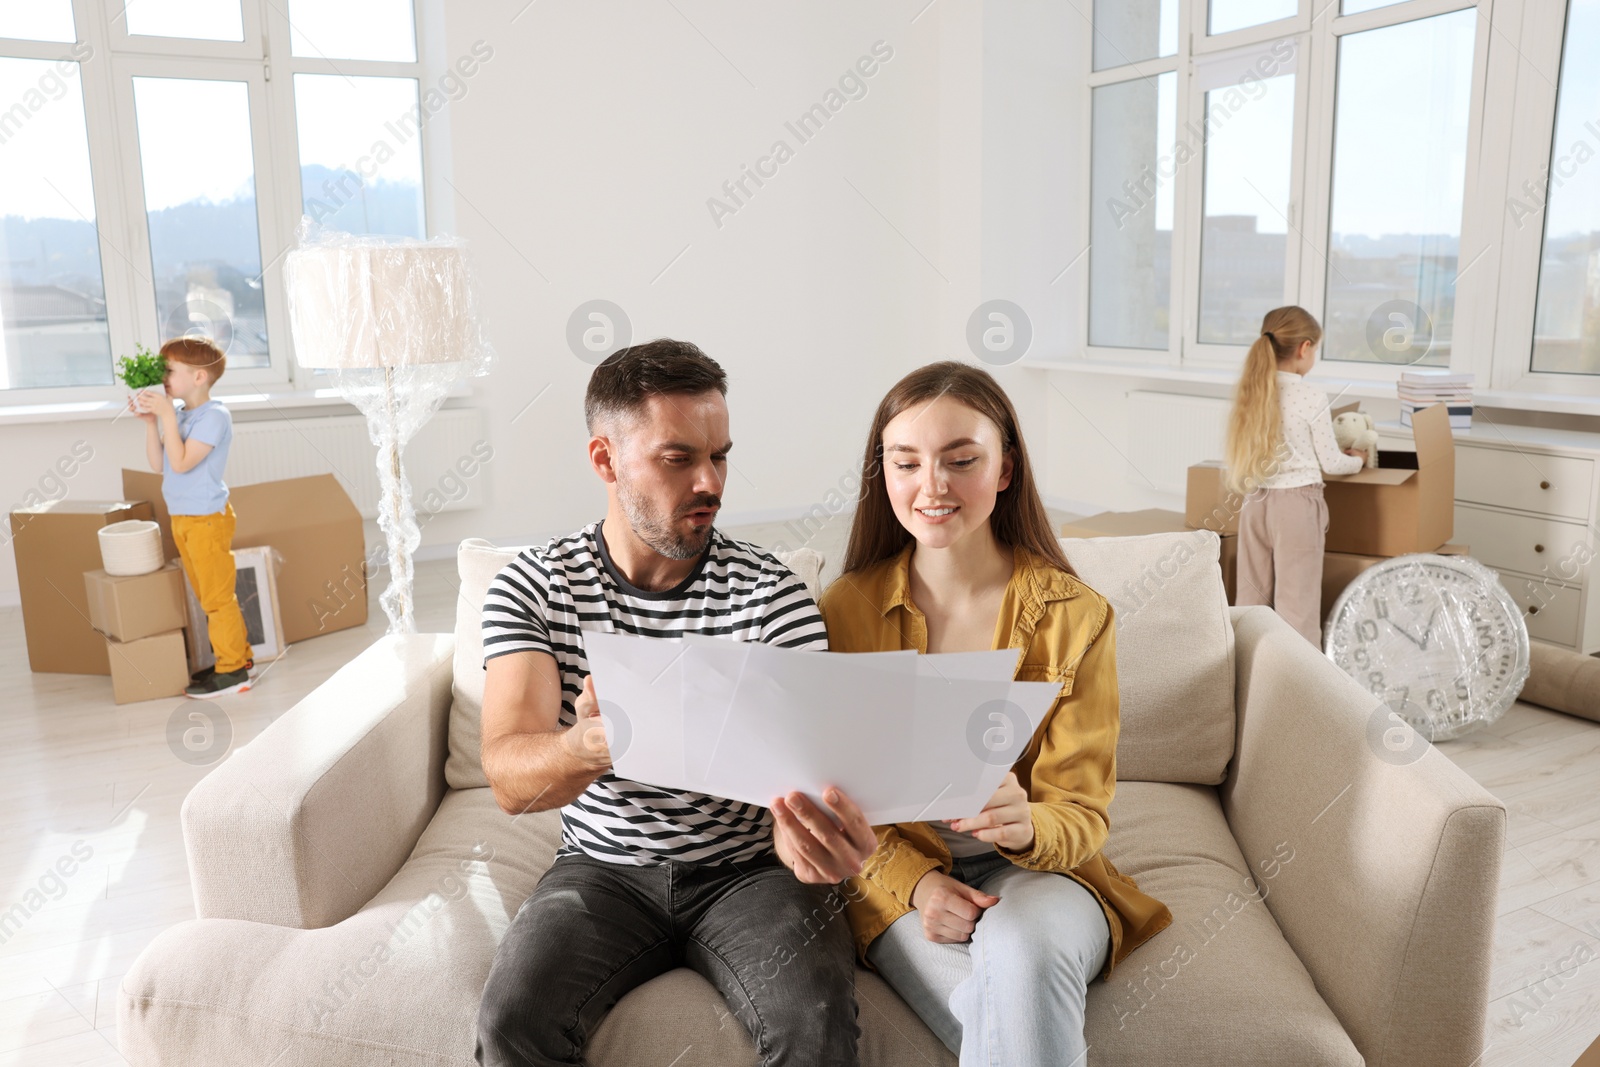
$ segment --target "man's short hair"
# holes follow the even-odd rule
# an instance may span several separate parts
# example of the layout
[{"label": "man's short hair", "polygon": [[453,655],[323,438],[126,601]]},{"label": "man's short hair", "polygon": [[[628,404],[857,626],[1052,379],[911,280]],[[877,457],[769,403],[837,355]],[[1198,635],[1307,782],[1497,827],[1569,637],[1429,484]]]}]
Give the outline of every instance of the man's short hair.
[{"label": "man's short hair", "polygon": [[714,389],[725,397],[727,392],[727,376],[721,367],[691,342],[661,338],[621,349],[602,362],[591,375],[585,398],[585,414],[588,431],[595,435],[599,426],[636,414],[653,395],[700,394]]}]

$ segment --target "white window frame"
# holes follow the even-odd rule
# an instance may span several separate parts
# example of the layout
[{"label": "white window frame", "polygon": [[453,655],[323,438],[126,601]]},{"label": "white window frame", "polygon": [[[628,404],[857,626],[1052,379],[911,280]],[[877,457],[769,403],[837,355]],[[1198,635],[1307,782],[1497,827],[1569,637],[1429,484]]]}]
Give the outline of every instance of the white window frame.
[{"label": "white window frame", "polygon": [[[258,221],[270,356],[268,368],[230,368],[217,395],[309,392],[319,385],[308,372],[296,373],[282,284],[281,259],[292,245],[303,210],[292,76],[297,73],[415,78],[420,99],[441,72],[443,60],[429,47],[439,21],[428,0],[411,0],[418,58],[413,62],[328,59],[292,56],[287,0],[241,0],[246,39],[242,42],[197,41],[130,35],[122,23],[123,4],[117,0],[72,0],[78,45],[88,45],[93,55],[80,65],[112,361],[159,336],[132,92],[134,76],[217,79],[246,82],[250,94]],[[95,416],[120,407],[126,388],[112,384],[0,390],[0,421],[13,409],[66,404]],[[434,160],[434,144],[447,144],[447,120],[443,111],[422,123],[423,197],[429,235],[450,217],[436,192],[445,165]],[[70,57],[75,44],[0,39],[0,56],[55,60]]]},{"label": "white window frame", "polygon": [[[1087,136],[1092,123],[1092,89],[1176,70],[1178,136],[1203,117],[1204,89],[1196,68],[1215,55],[1264,47],[1283,37],[1297,40],[1294,140],[1285,302],[1300,304],[1322,319],[1326,292],[1338,47],[1340,37],[1467,9],[1477,9],[1466,168],[1450,370],[1474,372],[1478,398],[1495,406],[1560,408],[1563,401],[1580,401],[1575,410],[1593,410],[1592,398],[1600,398],[1600,375],[1536,373],[1530,370],[1543,222],[1516,227],[1506,206],[1524,179],[1537,176],[1551,158],[1560,65],[1567,11],[1565,0],[1412,0],[1348,16],[1338,14],[1341,0],[1302,0],[1296,16],[1213,36],[1206,35],[1207,0],[1181,0],[1178,54],[1088,73],[1079,107],[1085,136],[1079,179],[1090,194],[1083,217],[1086,236],[1095,210]],[[1089,271],[1084,271],[1075,294],[1081,331],[1076,359],[1031,361],[1040,366],[1097,365],[1221,380],[1238,372],[1247,347],[1197,343],[1204,156],[1198,151],[1174,176],[1172,328],[1168,349],[1129,349],[1089,345]],[[1402,367],[1381,363],[1328,361],[1321,374],[1379,388],[1395,382]]]}]

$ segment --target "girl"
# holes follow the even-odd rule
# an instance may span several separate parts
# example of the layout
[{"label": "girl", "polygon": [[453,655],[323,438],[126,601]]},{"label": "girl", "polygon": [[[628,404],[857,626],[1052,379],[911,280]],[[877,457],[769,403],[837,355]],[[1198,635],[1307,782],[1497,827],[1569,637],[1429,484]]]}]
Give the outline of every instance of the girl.
[{"label": "girl", "polygon": [[1336,475],[1353,474],[1365,466],[1365,451],[1339,448],[1335,438],[1326,393],[1302,380],[1313,364],[1323,333],[1316,319],[1299,306],[1271,310],[1263,319],[1262,332],[1249,349],[1227,429],[1227,489],[1244,497],[1239,519],[1236,605],[1269,605],[1317,648],[1321,648],[1321,581],[1328,514],[1323,494],[1323,472]]},{"label": "girl", "polygon": [[1061,683],[1061,693],[1031,738],[1014,740],[1020,758],[980,815],[947,823],[908,823],[876,827],[877,848],[854,885],[848,912],[858,949],[965,1065],[997,1063],[1025,1067],[1077,1063],[1085,1050],[1083,1027],[1087,984],[1173,920],[1166,906],[1141,892],[1102,855],[1114,786],[1119,714],[1113,615],[1109,603],[1077,578],[1054,536],[1034,484],[1014,408],[986,371],[951,361],[917,369],[892,388],[877,410],[866,444],[862,484],[841,577],[829,586],[821,602],[832,650],[850,652],[1018,649],[1017,679]]}]

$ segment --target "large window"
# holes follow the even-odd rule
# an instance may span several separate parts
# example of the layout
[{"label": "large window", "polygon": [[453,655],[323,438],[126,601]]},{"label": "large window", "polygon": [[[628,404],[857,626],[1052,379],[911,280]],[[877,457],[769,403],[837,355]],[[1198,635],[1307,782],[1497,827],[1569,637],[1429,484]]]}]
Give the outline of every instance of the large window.
[{"label": "large window", "polygon": [[1175,171],[1175,73],[1168,73],[1094,88],[1091,149],[1091,216],[1089,328],[1092,344],[1109,347],[1165,349],[1169,342],[1169,312],[1172,256],[1173,178]]},{"label": "large window", "polygon": [[1517,18],[1475,0],[1185,0],[1121,4],[1098,0],[1088,82],[1087,263],[1080,298],[1083,352],[1065,352],[1067,360],[1171,369],[1177,378],[1232,380],[1267,311],[1288,302],[1306,307],[1324,325],[1321,374],[1345,380],[1353,396],[1386,396],[1405,365],[1435,366],[1472,374],[1482,404],[1588,413],[1600,399],[1600,69],[1600,0],[1565,0],[1523,5]]},{"label": "large window", "polygon": [[1593,60],[1600,47],[1600,0],[1573,0],[1568,11],[1555,124],[1544,206],[1544,230],[1534,322],[1531,371],[1562,374],[1600,374],[1600,164],[1592,161],[1600,151],[1600,67]]},{"label": "large window", "polygon": [[[0,99],[21,102],[0,116],[0,203],[5,206],[0,222],[0,387],[11,389],[111,382],[110,344],[81,77],[77,60],[0,58]],[[39,32],[59,32],[42,20],[34,25]]]},{"label": "large window", "polygon": [[1258,334],[1264,313],[1284,303],[1294,124],[1295,81],[1293,41],[1281,41],[1266,49],[1250,50],[1228,62],[1207,65],[1222,76],[1203,81],[1204,160],[1197,338],[1200,344],[1249,345]]},{"label": "large window", "polygon": [[1448,365],[1455,313],[1455,282],[1459,261],[1476,19],[1476,11],[1466,10],[1342,36],[1339,41],[1323,359]]},{"label": "large window", "polygon": [[114,358],[186,333],[211,336],[228,351],[230,383],[259,387],[294,377],[279,267],[303,214],[329,230],[426,237],[423,166],[428,119],[460,93],[423,88],[412,0],[29,0],[0,3],[0,391],[0,405],[114,397]]}]

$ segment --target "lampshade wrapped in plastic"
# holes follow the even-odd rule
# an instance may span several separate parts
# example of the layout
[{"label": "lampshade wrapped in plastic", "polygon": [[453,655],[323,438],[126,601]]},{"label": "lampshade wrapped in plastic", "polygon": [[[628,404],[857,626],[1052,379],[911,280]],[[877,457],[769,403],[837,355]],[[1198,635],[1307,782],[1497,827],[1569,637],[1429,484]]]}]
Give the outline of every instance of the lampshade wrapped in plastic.
[{"label": "lampshade wrapped in plastic", "polygon": [[380,525],[386,535],[391,581],[380,600],[390,620],[390,632],[414,632],[411,554],[421,541],[400,456],[404,447],[436,411],[457,379],[486,374],[494,356],[483,327],[468,257],[459,240],[445,237],[427,241],[360,236],[328,231],[313,233],[308,220],[299,229],[300,246],[285,257],[284,275],[296,361],[303,368],[327,371],[341,394],[367,416],[371,440],[379,449]]}]

